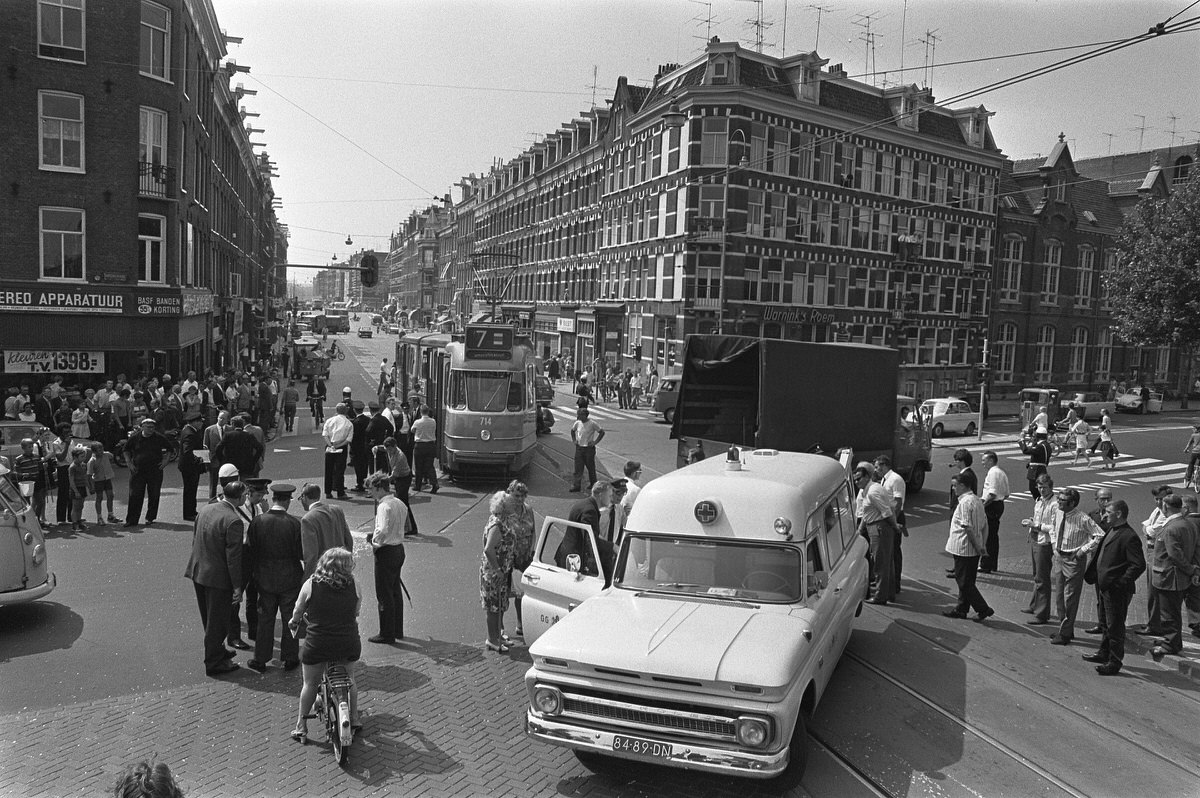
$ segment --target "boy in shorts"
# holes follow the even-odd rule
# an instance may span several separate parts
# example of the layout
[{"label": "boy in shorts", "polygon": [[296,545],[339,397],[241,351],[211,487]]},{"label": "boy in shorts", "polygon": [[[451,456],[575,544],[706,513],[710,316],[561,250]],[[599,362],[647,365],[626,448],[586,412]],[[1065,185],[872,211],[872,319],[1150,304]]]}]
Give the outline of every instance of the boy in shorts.
[{"label": "boy in shorts", "polygon": [[108,513],[107,518],[107,523],[118,523],[119,519],[113,513],[113,502],[114,494],[112,485],[113,471],[112,454],[104,450],[103,444],[95,441],[91,446],[91,457],[87,464],[87,476],[89,484],[95,496],[95,507],[98,525],[103,525],[105,521],[101,514],[102,501],[106,501]]}]

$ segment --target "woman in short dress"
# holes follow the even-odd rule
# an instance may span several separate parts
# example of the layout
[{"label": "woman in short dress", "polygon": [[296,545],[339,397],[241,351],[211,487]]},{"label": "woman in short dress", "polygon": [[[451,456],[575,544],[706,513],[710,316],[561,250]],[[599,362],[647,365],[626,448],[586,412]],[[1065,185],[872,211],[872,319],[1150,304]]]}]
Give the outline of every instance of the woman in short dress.
[{"label": "woman in short dress", "polygon": [[335,547],[322,552],[312,576],[301,587],[289,627],[295,635],[303,618],[307,623],[307,631],[300,648],[300,660],[303,667],[303,685],[300,695],[296,728],[290,733],[293,739],[304,743],[307,739],[307,719],[310,715],[327,663],[345,663],[351,683],[349,694],[352,732],[357,733],[361,730],[354,673],[349,664],[358,660],[362,652],[357,619],[362,599],[353,576],[354,562],[352,553],[345,548]]},{"label": "woman in short dress", "polygon": [[515,538],[516,514],[518,507],[516,497],[500,490],[492,496],[489,507],[490,515],[485,527],[480,572],[480,589],[481,603],[486,615],[488,639],[486,645],[487,649],[501,653],[507,653],[510,641],[502,637],[502,617],[508,606],[510,572],[512,567]]},{"label": "woman in short dress", "polygon": [[[523,571],[532,563],[535,541],[535,518],[533,510],[528,502],[528,489],[525,483],[519,480],[513,480],[505,490],[517,504],[514,523],[514,542],[512,566],[511,571]],[[522,593],[518,590],[512,595],[517,618],[514,632],[516,636],[523,637],[523,624],[521,612],[522,602]],[[501,634],[502,640],[504,636],[502,628]],[[511,589],[512,582],[510,578],[509,584]]]}]

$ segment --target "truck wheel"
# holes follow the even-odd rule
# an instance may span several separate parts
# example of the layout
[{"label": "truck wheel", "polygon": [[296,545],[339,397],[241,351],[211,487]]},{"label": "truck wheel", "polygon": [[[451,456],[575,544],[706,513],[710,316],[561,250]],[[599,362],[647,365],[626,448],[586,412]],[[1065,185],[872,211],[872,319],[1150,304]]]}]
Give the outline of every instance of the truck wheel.
[{"label": "truck wheel", "polygon": [[974,422],[969,423],[965,431],[964,435],[969,437],[975,435],[976,431],[976,426]]},{"label": "truck wheel", "polygon": [[910,493],[917,493],[922,490],[925,479],[926,473],[922,463],[915,463],[911,471],[907,483],[907,491]]},{"label": "truck wheel", "polygon": [[663,415],[664,419],[667,423],[672,423],[675,415],[675,408],[669,408],[664,411]]},{"label": "truck wheel", "polygon": [[936,423],[932,429],[932,437],[942,437],[944,430],[944,426],[940,423]]},{"label": "truck wheel", "polygon": [[799,785],[805,773],[808,761],[809,750],[805,716],[802,710],[797,717],[794,731],[789,746],[789,761],[785,770],[773,780],[777,786],[790,789]]}]

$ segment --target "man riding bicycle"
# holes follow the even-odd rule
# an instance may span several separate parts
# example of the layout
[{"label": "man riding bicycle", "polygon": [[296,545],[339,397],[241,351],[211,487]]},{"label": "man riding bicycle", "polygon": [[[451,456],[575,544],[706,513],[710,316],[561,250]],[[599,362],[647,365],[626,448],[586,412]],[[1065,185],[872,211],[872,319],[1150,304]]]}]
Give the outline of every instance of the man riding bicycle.
[{"label": "man riding bicycle", "polygon": [[1190,455],[1185,478],[1185,486],[1194,485],[1195,469],[1197,462],[1200,462],[1200,423],[1193,424],[1193,431],[1183,451]]}]

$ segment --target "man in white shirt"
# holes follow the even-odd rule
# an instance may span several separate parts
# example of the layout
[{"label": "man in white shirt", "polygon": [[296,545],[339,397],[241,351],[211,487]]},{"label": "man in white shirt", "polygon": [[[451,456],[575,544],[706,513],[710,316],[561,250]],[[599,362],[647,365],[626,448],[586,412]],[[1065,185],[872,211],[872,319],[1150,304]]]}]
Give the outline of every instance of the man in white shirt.
[{"label": "man in white shirt", "polygon": [[573,478],[569,492],[580,492],[583,473],[586,466],[589,479],[589,486],[597,481],[595,461],[596,446],[605,437],[605,432],[598,423],[590,419],[588,408],[579,408],[577,415],[577,419],[573,424],[570,432],[572,441],[575,445]]},{"label": "man in white shirt", "polygon": [[987,521],[987,535],[985,543],[985,551],[980,562],[979,573],[992,573],[998,566],[999,534],[1000,519],[1004,511],[1005,500],[1010,496],[1010,485],[1006,474],[998,465],[997,455],[992,451],[985,451],[982,456],[984,468],[987,468],[981,497]]},{"label": "man in white shirt", "polygon": [[636,481],[641,478],[642,468],[640,461],[626,461],[623,471],[625,477],[627,490],[622,500],[627,518],[642,487]]},{"label": "man in white shirt", "polygon": [[338,499],[348,499],[344,479],[348,450],[353,434],[353,426],[349,416],[349,408],[345,403],[339,403],[336,407],[336,412],[323,424],[322,435],[326,442],[324,477],[325,496],[332,497],[336,492]]},{"label": "man in white shirt", "polygon": [[906,486],[903,478],[891,468],[890,456],[880,455],[875,458],[876,478],[890,498],[892,503],[893,518],[896,524],[896,531],[893,548],[894,578],[894,593],[898,593],[900,589],[903,563],[902,538],[908,535],[903,509],[906,499]]},{"label": "man in white shirt", "polygon": [[983,503],[972,491],[966,476],[960,472],[952,477],[951,487],[957,498],[958,502],[954,510],[945,551],[953,556],[954,561],[955,579],[959,589],[957,605],[954,609],[942,612],[946,617],[965,619],[970,608],[977,611],[976,621],[982,621],[995,614],[980,593],[976,585],[976,577],[980,556],[985,546],[986,521]]},{"label": "man in white shirt", "polygon": [[1058,491],[1057,505],[1048,528],[1044,527],[1040,530],[1048,533],[1053,552],[1051,575],[1051,591],[1060,620],[1059,631],[1050,638],[1053,645],[1070,645],[1074,636],[1074,624],[1082,591],[1088,553],[1097,547],[1104,533],[1094,520],[1079,509],[1080,495],[1075,488],[1065,488]]},{"label": "man in white shirt", "polygon": [[856,500],[856,513],[859,531],[868,539],[870,545],[868,556],[872,580],[877,582],[874,596],[869,603],[884,605],[894,598],[896,588],[893,551],[896,534],[896,525],[893,514],[891,498],[881,485],[873,481],[874,467],[870,462],[861,462],[856,465],[853,477],[858,493]]},{"label": "man in white shirt", "polygon": [[437,454],[437,431],[436,422],[432,417],[432,410],[426,404],[420,408],[421,416],[412,423],[413,449],[414,490],[419,492],[424,484],[428,483],[430,494],[437,494],[439,487],[435,465]]},{"label": "man in white shirt", "polygon": [[1145,572],[1147,589],[1147,624],[1132,626],[1129,630],[1142,634],[1157,636],[1163,633],[1161,622],[1161,608],[1158,596],[1152,585],[1153,568],[1149,565],[1153,562],[1155,542],[1160,532],[1165,525],[1168,517],[1163,508],[1164,501],[1172,492],[1172,488],[1166,484],[1155,487],[1151,491],[1155,501],[1155,508],[1142,524],[1143,539],[1145,544],[1145,558],[1148,564]]}]

